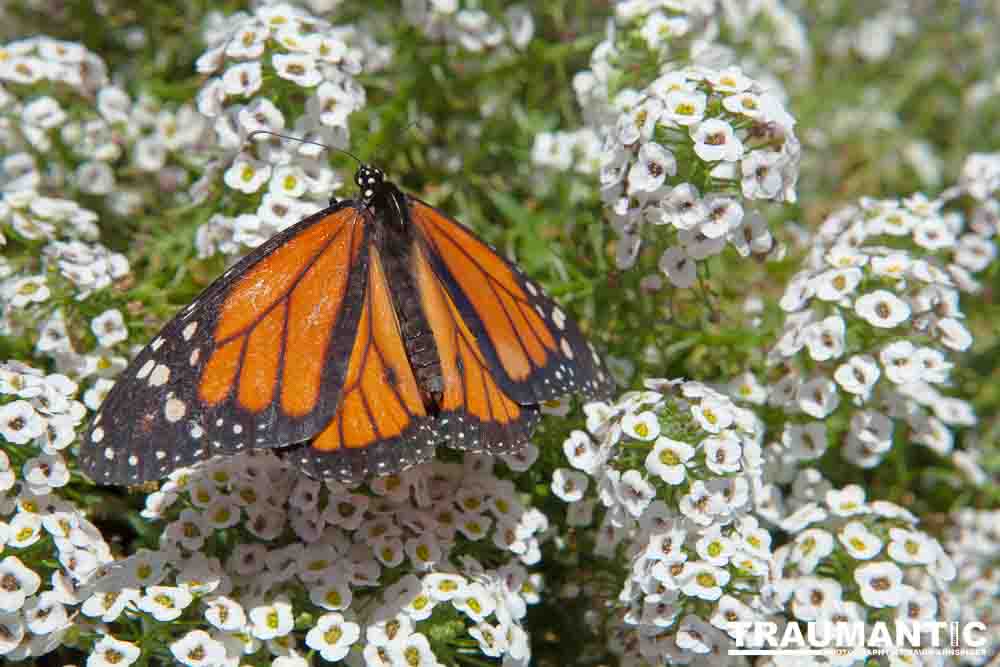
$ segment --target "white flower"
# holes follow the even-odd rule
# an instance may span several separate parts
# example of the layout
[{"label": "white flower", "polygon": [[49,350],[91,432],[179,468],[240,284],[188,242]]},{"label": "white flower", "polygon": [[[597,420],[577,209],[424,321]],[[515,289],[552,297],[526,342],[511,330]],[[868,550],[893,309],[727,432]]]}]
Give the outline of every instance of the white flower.
[{"label": "white flower", "polygon": [[133,610],[140,596],[140,591],[136,588],[120,588],[112,591],[94,593],[81,606],[81,611],[86,615],[92,617],[100,617],[103,622],[110,623],[117,619],[127,606]]},{"label": "white flower", "polygon": [[[238,123],[243,132],[248,135],[257,131],[280,132],[285,126],[285,119],[283,114],[273,102],[264,98],[256,98],[249,104],[239,109],[237,116]],[[255,137],[259,142],[267,137]]]},{"label": "white flower", "polygon": [[706,438],[700,443],[705,456],[705,461],[708,468],[718,475],[723,476],[728,473],[738,472],[741,468],[742,447],[738,436],[733,431],[724,431],[719,434]]},{"label": "white flower", "polygon": [[623,417],[621,423],[623,433],[638,440],[649,441],[655,440],[660,435],[660,424],[656,414],[650,411],[645,411],[638,414],[627,413]]},{"label": "white flower", "polygon": [[259,90],[262,84],[262,70],[260,62],[252,62],[238,63],[228,68],[222,76],[222,81],[226,95],[250,97]]},{"label": "white flower", "polygon": [[589,483],[589,478],[581,472],[573,471],[563,468],[559,468],[554,471],[551,486],[553,493],[562,500],[569,503],[575,502],[581,500],[586,491]]},{"label": "white flower", "polygon": [[138,608],[151,614],[157,620],[163,622],[175,620],[180,617],[184,610],[193,600],[192,594],[183,588],[164,586],[150,586],[138,603]]},{"label": "white flower", "polygon": [[825,361],[838,358],[844,353],[846,330],[845,322],[839,313],[828,317],[820,322],[811,324],[806,327],[804,333],[805,342],[811,358],[816,361]]},{"label": "white flower", "polygon": [[388,646],[387,651],[391,665],[412,665],[416,667],[435,667],[439,662],[431,649],[430,644],[426,636],[420,633],[414,632],[406,636],[401,641]]},{"label": "white flower", "polygon": [[735,551],[732,541],[721,534],[721,529],[717,526],[713,526],[696,542],[695,549],[699,556],[710,564],[717,567],[725,567],[729,562]]},{"label": "white flower", "polygon": [[861,597],[865,604],[874,608],[895,607],[901,603],[903,592],[902,582],[903,572],[895,563],[882,561],[868,564],[858,567],[854,573],[854,580],[858,584]]},{"label": "white flower", "polygon": [[858,485],[849,485],[840,490],[831,490],[827,492],[825,497],[826,503],[832,512],[836,515],[842,517],[847,517],[869,513],[869,509],[865,503],[865,493],[862,487]]},{"label": "white flower", "polygon": [[645,467],[651,473],[658,476],[667,483],[673,485],[681,484],[686,476],[686,464],[693,456],[695,452],[694,448],[689,444],[661,436],[656,441],[653,449],[647,456],[645,460]]},{"label": "white flower", "polygon": [[616,498],[632,517],[638,518],[655,497],[655,489],[646,481],[638,470],[631,469],[623,473],[615,487]]},{"label": "white flower", "polygon": [[986,269],[995,259],[997,252],[994,242],[977,234],[965,234],[960,239],[954,256],[955,262],[972,272],[978,272]]},{"label": "white flower", "polygon": [[423,589],[438,601],[449,601],[455,598],[463,595],[468,584],[465,578],[458,574],[442,573],[436,572],[427,575],[423,581]]},{"label": "white flower", "polygon": [[41,489],[47,492],[52,489],[62,487],[70,482],[70,471],[60,455],[41,455],[30,459],[26,462],[23,469],[24,478],[34,489]]},{"label": "white flower", "polygon": [[906,565],[918,564],[929,565],[937,559],[938,553],[938,546],[934,540],[922,532],[905,530],[900,528],[890,528],[890,542],[887,553],[895,562]]},{"label": "white flower", "polygon": [[826,609],[842,599],[843,590],[839,582],[833,579],[811,576],[797,577],[790,583],[794,583],[794,596],[792,602],[793,613],[797,619],[804,621],[811,621],[821,617]]},{"label": "white flower", "polygon": [[575,429],[563,443],[563,451],[570,465],[587,473],[591,473],[600,460],[600,449],[587,433]]},{"label": "white flower", "polygon": [[906,253],[896,252],[885,256],[875,256],[871,258],[870,265],[874,274],[890,278],[899,279],[904,278],[911,265],[911,259]]},{"label": "white flower", "polygon": [[910,306],[905,302],[886,290],[877,290],[857,298],[854,308],[858,315],[873,326],[881,328],[894,328],[909,319],[911,312]]},{"label": "white flower", "polygon": [[220,642],[211,638],[209,634],[203,630],[192,630],[176,641],[171,643],[169,647],[172,654],[179,663],[193,667],[208,667],[218,665],[225,661],[227,655],[225,646]]},{"label": "white flower", "polygon": [[703,121],[693,128],[691,135],[694,142],[694,151],[698,157],[707,162],[723,161],[728,162],[735,162],[742,158],[743,152],[743,144],[736,136],[732,126],[728,122],[714,118],[710,118]]},{"label": "white flower", "polygon": [[44,276],[30,276],[16,280],[4,286],[5,295],[12,307],[21,308],[31,303],[40,303],[46,301],[51,295]]},{"label": "white flower", "polygon": [[654,192],[662,187],[667,177],[676,175],[677,165],[675,158],[670,150],[654,142],[647,142],[642,145],[638,153],[638,159],[630,169],[628,178],[630,191],[641,192]]},{"label": "white flower", "polygon": [[723,588],[729,581],[731,577],[728,571],[707,563],[695,562],[689,562],[684,564],[680,579],[682,583],[681,590],[685,595],[711,601],[717,600],[723,595]]},{"label": "white flower", "polygon": [[257,605],[250,609],[249,616],[250,625],[247,631],[253,636],[262,640],[272,639],[285,636],[293,630],[294,620],[291,603],[285,597],[280,596],[270,604]]},{"label": "white flower", "polygon": [[667,93],[665,100],[665,108],[662,114],[662,121],[669,121],[682,126],[691,126],[702,121],[707,103],[707,97],[703,92],[675,89]]},{"label": "white flower", "polygon": [[850,521],[838,534],[838,538],[852,558],[859,560],[868,560],[875,557],[881,551],[883,544],[879,538],[868,530],[866,526],[860,521]]},{"label": "white flower", "polygon": [[315,624],[308,632],[305,639],[306,645],[312,649],[318,651],[323,659],[332,662],[341,660],[347,655],[351,646],[360,638],[360,626],[355,623],[346,621],[341,614],[334,612],[324,614],[315,620]]},{"label": "white flower", "polygon": [[313,57],[301,54],[273,54],[272,63],[279,77],[289,80],[302,87],[314,87],[323,81],[323,77]]},{"label": "white flower", "polygon": [[803,574],[809,574],[815,571],[821,561],[832,553],[834,548],[834,540],[828,531],[816,528],[810,528],[796,536],[789,560],[797,565],[799,572]]},{"label": "white flower", "polygon": [[29,401],[18,400],[0,406],[0,436],[5,440],[14,444],[25,444],[44,433],[46,426],[45,420],[39,415]]},{"label": "white flower", "polygon": [[780,199],[785,185],[781,167],[784,158],[779,152],[764,150],[753,150],[746,154],[740,164],[740,168],[742,176],[741,185],[743,196],[749,199],[762,199],[775,200]]},{"label": "white flower", "polygon": [[646,42],[650,49],[660,49],[670,44],[671,38],[684,36],[690,29],[690,21],[686,17],[678,16],[668,17],[661,12],[657,11],[647,16],[643,22],[640,34]]},{"label": "white flower", "polygon": [[872,388],[881,375],[877,361],[868,354],[853,355],[846,363],[839,365],[834,374],[834,378],[844,391],[860,396],[865,400],[869,396]]},{"label": "white flower", "polygon": [[853,267],[837,268],[826,271],[811,279],[816,296],[825,301],[838,302],[845,297],[851,294],[861,282],[863,275],[861,269]]},{"label": "white flower", "polygon": [[238,632],[242,630],[247,620],[246,614],[241,604],[233,599],[219,595],[204,600],[207,608],[204,613],[205,617],[215,628],[227,632]]},{"label": "white flower", "polygon": [[709,396],[697,403],[693,404],[690,409],[692,414],[703,430],[712,433],[718,433],[732,425],[734,418],[732,409],[733,405],[728,399],[718,398]]},{"label": "white flower", "polygon": [[98,343],[101,347],[108,348],[119,342],[127,341],[128,331],[124,323],[124,319],[121,312],[116,309],[109,309],[94,318],[91,322],[91,329],[98,340]]},{"label": "white flower", "polygon": [[245,155],[241,154],[233,162],[224,175],[224,181],[227,186],[246,194],[252,194],[258,191],[269,179],[271,172],[271,166],[264,162],[252,159]]},{"label": "white flower", "polygon": [[93,649],[86,662],[86,667],[127,667],[137,661],[142,653],[139,647],[131,643],[118,640],[110,635],[105,635],[94,644]]},{"label": "white flower", "polygon": [[917,381],[920,377],[922,369],[918,362],[915,346],[909,340],[900,340],[888,344],[880,350],[879,357],[885,370],[886,377],[895,384],[909,384]]},{"label": "white flower", "polygon": [[707,213],[707,219],[698,227],[698,232],[709,239],[720,239],[729,235],[732,230],[738,228],[742,221],[744,212],[742,206],[733,198],[717,194],[711,194],[705,197],[703,203]]},{"label": "white flower", "polygon": [[818,376],[805,382],[799,386],[796,397],[799,408],[805,413],[817,419],[823,419],[833,413],[839,405],[840,397],[834,382],[825,376]]},{"label": "white flower", "polygon": [[692,257],[687,254],[683,248],[671,245],[662,255],[658,265],[661,271],[666,274],[671,283],[676,287],[684,289],[692,287],[697,279],[697,266]]},{"label": "white flower", "polygon": [[476,582],[467,585],[461,595],[451,598],[452,605],[459,611],[464,613],[477,623],[485,620],[496,609],[496,602],[486,587]]},{"label": "white flower", "polygon": [[300,198],[305,194],[307,187],[307,177],[303,169],[296,165],[280,165],[275,167],[269,184],[269,193],[291,199]]},{"label": "white flower", "polygon": [[813,422],[805,424],[786,423],[782,435],[782,443],[786,448],[788,455],[794,460],[810,460],[817,459],[823,455],[828,447],[827,439],[826,424],[822,422]]},{"label": "white flower", "polygon": [[700,526],[707,526],[711,524],[715,517],[725,512],[728,508],[726,501],[716,494],[701,480],[695,480],[690,489],[681,499],[679,507],[682,514],[692,521]]},{"label": "white flower", "polygon": [[937,333],[940,335],[940,340],[943,345],[950,349],[958,351],[965,351],[970,347],[973,341],[973,337],[967,328],[957,319],[950,317],[946,317],[937,321],[936,326]]},{"label": "white flower", "polygon": [[708,215],[697,189],[689,183],[681,183],[670,190],[669,194],[662,198],[660,204],[661,208],[660,215],[651,221],[657,224],[669,224],[678,229],[692,229],[705,221]]},{"label": "white flower", "polygon": [[757,405],[762,405],[766,402],[767,396],[767,389],[756,377],[752,372],[747,371],[730,382],[727,389],[727,394],[735,399],[745,401]]}]

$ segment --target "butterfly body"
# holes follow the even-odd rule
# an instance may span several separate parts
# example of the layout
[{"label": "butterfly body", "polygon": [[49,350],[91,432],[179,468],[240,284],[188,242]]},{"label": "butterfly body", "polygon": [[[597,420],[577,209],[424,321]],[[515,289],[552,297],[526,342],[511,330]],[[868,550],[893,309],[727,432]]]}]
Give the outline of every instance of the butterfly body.
[{"label": "butterfly body", "polygon": [[273,237],[232,267],[165,327],[120,376],[83,438],[80,467],[98,483],[138,483],[219,454],[273,447],[312,476],[350,481],[396,471],[431,457],[437,444],[473,451],[502,452],[515,450],[528,440],[539,417],[538,404],[574,390],[596,397],[609,394],[612,384],[600,358],[570,318],[517,268],[456,221],[385,180],[380,170],[363,165],[355,176],[360,198],[337,202]]}]

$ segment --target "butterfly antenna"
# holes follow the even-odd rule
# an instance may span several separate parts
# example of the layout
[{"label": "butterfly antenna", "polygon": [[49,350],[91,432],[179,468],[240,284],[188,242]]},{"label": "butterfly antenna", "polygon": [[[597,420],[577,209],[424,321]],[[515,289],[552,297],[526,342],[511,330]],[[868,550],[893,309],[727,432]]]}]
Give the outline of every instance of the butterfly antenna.
[{"label": "butterfly antenna", "polygon": [[357,162],[359,166],[364,166],[364,162],[356,156],[348,151],[318,142],[310,140],[266,130],[257,130],[250,133],[246,139],[251,140],[257,135],[267,135],[286,140],[295,141],[304,144],[314,145],[330,151],[343,153]]}]

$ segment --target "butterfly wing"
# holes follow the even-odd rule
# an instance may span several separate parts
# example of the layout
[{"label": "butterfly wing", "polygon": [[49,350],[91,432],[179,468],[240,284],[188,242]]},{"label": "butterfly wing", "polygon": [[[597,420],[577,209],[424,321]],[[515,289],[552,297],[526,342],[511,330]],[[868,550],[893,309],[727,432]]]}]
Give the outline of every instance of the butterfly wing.
[{"label": "butterfly wing", "polygon": [[413,269],[422,310],[433,335],[440,363],[441,386],[436,427],[451,448],[498,453],[517,450],[528,440],[539,418],[538,405],[519,403],[500,385],[480,338],[476,336],[459,310],[452,295],[436,274],[427,248],[416,242],[412,255]]},{"label": "butterfly wing", "polygon": [[428,416],[424,400],[407,355],[384,266],[378,248],[373,244],[369,249],[367,289],[349,359],[339,407],[327,426],[310,442],[297,445],[281,453],[312,476],[322,478],[332,477],[347,482],[355,482],[371,474],[388,474],[433,457],[434,443],[441,438],[436,419]]},{"label": "butterfly wing", "polygon": [[572,392],[580,392],[590,397],[608,397],[614,389],[613,381],[597,351],[585,338],[575,322],[516,266],[502,257],[464,226],[424,202],[409,197],[409,215],[418,232],[418,243],[433,276],[443,287],[455,319],[468,330],[483,367],[509,399],[521,405],[537,404]]},{"label": "butterfly wing", "polygon": [[329,423],[339,405],[355,330],[361,318],[369,272],[368,244],[370,222],[366,210],[353,202],[343,202],[309,217],[269,240],[235,265],[170,322],[120,376],[86,432],[81,447],[80,462],[83,472],[99,483],[138,483],[164,476],[168,471],[220,454],[298,442],[316,435]]}]

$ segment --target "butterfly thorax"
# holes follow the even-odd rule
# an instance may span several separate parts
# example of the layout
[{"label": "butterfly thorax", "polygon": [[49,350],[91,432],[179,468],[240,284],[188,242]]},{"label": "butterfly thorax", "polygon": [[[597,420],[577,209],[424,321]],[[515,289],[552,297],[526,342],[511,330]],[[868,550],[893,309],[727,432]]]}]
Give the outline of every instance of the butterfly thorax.
[{"label": "butterfly thorax", "polygon": [[429,413],[437,413],[443,386],[442,370],[432,330],[422,308],[413,268],[414,231],[407,212],[406,195],[393,184],[380,182],[373,191],[370,204],[376,215],[374,238],[384,267],[407,356],[424,400],[425,408]]}]

